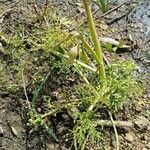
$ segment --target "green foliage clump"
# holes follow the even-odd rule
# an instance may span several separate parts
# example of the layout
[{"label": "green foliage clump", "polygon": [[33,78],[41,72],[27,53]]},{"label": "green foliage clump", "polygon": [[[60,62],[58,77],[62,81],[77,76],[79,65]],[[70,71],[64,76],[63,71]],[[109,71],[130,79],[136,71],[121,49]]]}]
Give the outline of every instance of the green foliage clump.
[{"label": "green foliage clump", "polygon": [[85,146],[85,143],[87,139],[89,140],[94,139],[95,143],[97,141],[96,137],[100,138],[99,134],[100,135],[99,131],[97,131],[96,126],[94,123],[100,119],[94,117],[98,112],[99,109],[107,108],[107,110],[111,110],[111,112],[116,112],[120,110],[125,103],[129,100],[141,95],[143,91],[142,84],[135,80],[133,76],[134,71],[136,66],[134,62],[130,61],[122,62],[124,61],[120,61],[118,62],[112,63],[110,67],[107,67],[106,72],[107,78],[107,82],[105,86],[102,86],[99,82],[98,78],[96,78],[94,74],[92,81],[91,79],[91,84],[80,84],[75,87],[75,92],[74,94],[79,101],[79,103],[78,108],[80,113],[79,113],[77,121],[77,125],[75,127],[73,131],[74,135],[74,139],[76,142],[75,144],[80,150],[83,145]]},{"label": "green foliage clump", "polygon": [[40,42],[40,43],[34,46],[38,47],[36,48],[40,48],[42,49],[46,52],[56,52],[59,47],[67,49],[71,47],[75,42],[73,38],[68,36],[70,35],[69,33],[64,31],[59,27],[55,26],[57,27],[49,28],[45,31],[46,30],[39,30],[38,35],[37,35],[39,39],[37,40],[37,44],[39,40]]},{"label": "green foliage clump", "polygon": [[93,113],[89,112],[84,112],[79,115],[79,120],[73,131],[74,141],[74,145],[76,150],[80,149],[83,150],[84,150],[85,146],[87,142],[87,141],[91,143],[93,145],[101,139],[101,133],[96,129],[95,124],[93,121]]},{"label": "green foliage clump", "polygon": [[131,98],[133,99],[134,97],[139,96],[141,95],[143,90],[142,88],[142,84],[137,81],[133,78],[133,74],[136,66],[134,62],[128,61],[122,62],[124,61],[112,64],[110,68],[109,66],[106,71],[107,73],[107,85],[110,89],[109,90],[106,94],[107,95],[107,99],[109,106],[112,110],[112,111],[116,111],[120,109],[123,105],[126,102]]},{"label": "green foliage clump", "polygon": [[91,85],[90,85],[85,84],[77,85],[75,95],[76,93],[76,97],[81,101],[82,105],[82,106],[86,106],[86,109],[96,101],[97,104],[104,104],[109,107],[112,111],[116,111],[120,109],[123,105],[126,102],[131,98],[141,95],[143,90],[142,88],[142,84],[141,84],[133,78],[133,73],[135,69],[136,66],[134,62],[128,61],[126,62],[121,61],[111,64],[111,66],[106,68],[107,81],[106,85],[102,87],[97,77],[93,75],[93,77]]}]

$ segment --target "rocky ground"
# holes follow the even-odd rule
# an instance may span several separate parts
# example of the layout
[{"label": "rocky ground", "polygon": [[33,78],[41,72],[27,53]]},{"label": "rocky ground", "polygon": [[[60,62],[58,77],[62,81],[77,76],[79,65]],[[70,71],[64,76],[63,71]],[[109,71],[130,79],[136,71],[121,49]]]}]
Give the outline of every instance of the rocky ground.
[{"label": "rocky ground", "polygon": [[[145,81],[149,82],[150,64],[150,1],[144,1],[138,3],[130,2],[123,5],[119,8],[113,11],[112,13],[103,15],[100,11],[94,14],[95,19],[98,32],[100,36],[110,37],[117,40],[123,40],[127,41],[132,46],[131,50],[120,51],[116,54],[106,54],[107,60],[115,59],[119,57],[126,59],[131,58],[135,60],[138,65],[137,74],[140,74],[141,76],[145,76]],[[25,119],[27,106],[25,98],[21,92],[16,95],[10,93],[3,89],[0,89],[0,150],[67,150],[70,148],[66,146],[65,139],[60,143],[55,143],[49,140],[45,135],[42,130],[38,130],[33,132],[28,130]],[[122,112],[116,115],[116,119],[121,120],[135,120],[135,124],[134,128],[130,129],[118,129],[120,144],[120,150],[149,150],[150,148],[150,88],[148,84],[145,94],[140,98],[133,101],[126,106]],[[26,25],[27,28],[30,28],[30,26],[34,26],[36,13],[35,6],[39,9],[45,6],[45,1],[36,0],[36,4],[33,0],[28,1],[18,0],[0,0],[0,30],[8,34],[15,31],[15,26],[22,23]],[[78,19],[78,17],[83,17],[84,11],[77,2],[80,1],[51,0],[51,4],[58,9],[61,14],[71,18],[72,19]],[[103,141],[104,149],[107,150],[115,149],[115,136],[112,129],[107,128],[105,132],[105,136]],[[113,1],[110,5],[110,9],[115,7],[119,5],[126,0],[117,1]],[[4,56],[2,51],[3,47],[3,43],[0,39],[0,59],[4,62]],[[94,4],[92,7],[93,11],[98,9]],[[6,67],[10,66],[6,63]],[[0,77],[0,81],[4,79]]]}]

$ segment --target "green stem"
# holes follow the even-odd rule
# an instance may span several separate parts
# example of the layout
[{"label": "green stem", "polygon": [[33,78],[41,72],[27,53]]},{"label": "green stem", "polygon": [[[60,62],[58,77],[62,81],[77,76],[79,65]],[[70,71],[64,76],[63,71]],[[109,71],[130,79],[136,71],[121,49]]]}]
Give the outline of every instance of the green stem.
[{"label": "green stem", "polygon": [[98,64],[101,65],[101,63],[97,56],[95,52],[85,40],[82,35],[79,37],[79,38],[86,49],[91,53]]},{"label": "green stem", "polygon": [[[87,69],[91,71],[96,72],[96,68],[88,65],[80,61],[75,59],[73,64],[77,64],[76,63]],[[68,55],[59,53],[60,52],[53,52],[52,54],[62,57],[67,58],[68,60],[69,56]]]},{"label": "green stem", "polygon": [[99,65],[98,68],[100,78],[102,81],[102,83],[104,83],[106,78],[105,70],[104,65],[103,57],[102,55],[101,44],[100,44],[98,36],[96,30],[94,22],[91,11],[90,4],[90,0],[83,0],[84,5],[87,17],[87,20],[91,36],[91,38],[93,42],[96,54],[98,58],[101,63],[100,67]]}]

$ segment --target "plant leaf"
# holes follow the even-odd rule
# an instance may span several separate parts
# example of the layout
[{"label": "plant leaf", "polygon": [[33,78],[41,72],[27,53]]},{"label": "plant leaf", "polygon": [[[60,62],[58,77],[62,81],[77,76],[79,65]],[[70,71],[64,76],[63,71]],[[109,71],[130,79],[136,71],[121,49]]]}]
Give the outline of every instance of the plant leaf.
[{"label": "plant leaf", "polygon": [[67,54],[69,57],[67,61],[65,62],[68,64],[73,64],[73,63],[76,58],[78,54],[78,45],[74,46],[76,47],[71,48],[71,49]]},{"label": "plant leaf", "polygon": [[79,56],[80,60],[86,64],[91,65],[92,65],[92,63],[86,52],[84,50],[80,50],[79,52]]},{"label": "plant leaf", "polygon": [[52,129],[50,129],[45,123],[44,126],[49,136],[53,137],[56,142],[60,142],[59,141]]}]

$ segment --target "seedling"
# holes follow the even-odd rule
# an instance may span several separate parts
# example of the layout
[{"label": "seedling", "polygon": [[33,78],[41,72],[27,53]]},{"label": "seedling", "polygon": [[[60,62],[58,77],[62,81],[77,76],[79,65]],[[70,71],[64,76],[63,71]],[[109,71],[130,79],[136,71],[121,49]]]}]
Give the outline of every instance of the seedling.
[{"label": "seedling", "polygon": [[[132,72],[135,68],[134,62],[115,62],[109,66],[104,65],[102,50],[96,31],[90,7],[90,0],[83,0],[84,5],[87,17],[88,26],[90,33],[90,38],[88,38],[78,32],[74,32],[70,34],[61,32],[59,27],[59,34],[57,34],[57,28],[54,32],[50,30],[47,35],[40,39],[43,41],[42,45],[37,45],[42,48],[51,54],[66,59],[65,64],[73,65],[82,78],[84,83],[78,85],[69,90],[71,94],[76,98],[71,100],[73,102],[64,105],[56,104],[57,105],[51,104],[50,111],[39,117],[42,119],[50,115],[52,115],[58,112],[63,108],[67,108],[67,110],[72,112],[71,115],[75,121],[76,125],[73,129],[74,145],[75,149],[78,150],[80,149],[85,150],[86,142],[91,141],[93,144],[97,142],[101,139],[101,134],[93,124],[100,119],[93,117],[98,114],[97,110],[105,108],[110,112],[114,112],[118,111],[129,98],[139,95],[143,91],[139,92],[140,88],[138,84],[132,77]],[[68,42],[72,44],[68,45],[73,45],[69,52],[65,48]],[[91,73],[92,79],[89,80],[89,75],[88,77],[87,72]],[[35,122],[39,119],[37,118],[32,122]],[[74,43],[72,39],[76,39]],[[57,44],[57,39],[60,41]],[[116,135],[116,129],[114,127]],[[63,39],[64,35],[66,37]],[[88,42],[85,40],[88,39]],[[111,118],[112,121],[112,115]]]},{"label": "seedling", "polygon": [[[53,131],[50,123],[49,116],[54,116],[63,109],[67,110],[69,115],[74,121],[75,125],[72,130],[74,148],[77,150],[84,150],[88,142],[94,147],[94,143],[99,143],[102,138],[102,134],[97,126],[97,122],[101,122],[99,110],[105,110],[110,116],[110,120],[113,121],[111,114],[119,111],[127,100],[139,95],[142,93],[141,86],[137,81],[133,79],[132,74],[136,66],[133,61],[126,61],[112,62],[109,66],[104,63],[101,44],[99,41],[92,16],[90,6],[90,0],[83,0],[85,11],[87,16],[88,28],[90,33],[89,37],[82,32],[75,31],[70,33],[66,29],[68,22],[63,24],[63,23],[66,18],[61,20],[52,17],[52,21],[45,19],[47,23],[47,29],[35,29],[32,34],[25,38],[21,36],[17,33],[9,42],[11,46],[6,50],[6,54],[13,58],[13,68],[17,68],[14,72],[25,72],[29,65],[30,70],[34,69],[32,75],[32,71],[28,74],[31,75],[31,83],[34,83],[35,92],[32,91],[33,95],[31,106],[28,115],[29,119],[27,123],[33,126],[38,126],[42,127],[46,130],[48,135],[52,136],[57,141],[59,140]],[[80,80],[77,80],[75,84],[69,87],[66,91],[64,90],[59,96],[61,95],[61,100],[51,101],[52,99],[51,95],[40,97],[40,93],[41,93],[50,73],[45,76],[38,73],[41,72],[50,72],[50,69],[54,68],[61,76],[65,76],[67,74],[71,74],[71,66],[75,73],[80,75]],[[44,99],[44,108],[42,113],[37,111],[36,105],[39,99]],[[108,9],[107,8],[108,1],[100,1],[102,7],[104,12]],[[31,45],[32,45],[30,49],[26,49],[25,41]],[[4,72],[4,75],[9,73],[3,71],[3,64],[0,70]],[[37,67],[43,65],[42,71]],[[15,65],[21,61],[21,65],[17,66],[17,65]],[[52,58],[56,58],[55,63]],[[35,88],[38,83],[39,87]],[[106,124],[98,124],[103,126]]]},{"label": "seedling", "polygon": [[93,0],[95,4],[99,6],[103,13],[104,13],[108,11],[108,0]]}]

